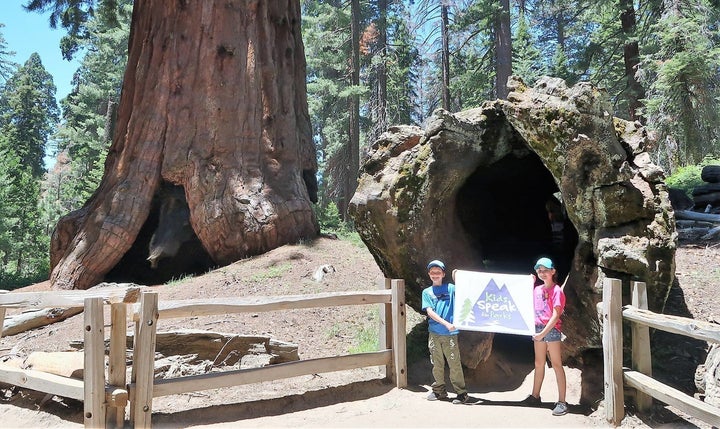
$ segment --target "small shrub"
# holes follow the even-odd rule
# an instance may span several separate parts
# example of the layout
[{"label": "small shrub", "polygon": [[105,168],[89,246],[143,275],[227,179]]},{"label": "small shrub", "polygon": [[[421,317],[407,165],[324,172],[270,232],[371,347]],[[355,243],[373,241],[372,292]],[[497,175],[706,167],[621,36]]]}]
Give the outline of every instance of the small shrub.
[{"label": "small shrub", "polygon": [[351,242],[351,243],[360,247],[365,247],[359,235],[352,224],[342,220],[339,210],[334,202],[329,202],[324,209],[318,206],[314,206],[315,211],[321,231],[328,234],[334,234],[340,239]]},{"label": "small shrub", "polygon": [[667,177],[665,181],[668,186],[673,188],[682,189],[690,198],[694,188],[703,184],[704,183],[701,177],[701,173],[704,166],[711,165],[720,165],[720,159],[713,156],[706,156],[699,164],[686,166],[678,168],[673,174]]},{"label": "small shrub", "polygon": [[377,351],[378,349],[379,329],[376,323],[371,326],[364,326],[355,334],[356,345],[350,348],[349,353],[363,353]]}]

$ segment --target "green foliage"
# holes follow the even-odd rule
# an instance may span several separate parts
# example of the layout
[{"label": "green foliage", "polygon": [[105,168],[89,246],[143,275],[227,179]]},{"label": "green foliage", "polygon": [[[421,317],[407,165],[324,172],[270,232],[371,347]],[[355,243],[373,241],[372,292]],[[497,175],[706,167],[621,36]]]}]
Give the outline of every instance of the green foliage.
[{"label": "green foliage", "polygon": [[337,205],[333,202],[331,202],[326,205],[324,209],[320,205],[312,206],[319,223],[321,231],[324,233],[329,233],[337,235],[340,239],[348,241],[363,248],[364,245],[357,232],[350,223],[343,221],[338,210]]},{"label": "green foliage", "polygon": [[55,88],[51,76],[43,67],[39,56],[35,52],[8,80],[0,95],[0,204],[0,277],[5,285],[24,286],[25,282],[47,278],[49,267],[49,237],[43,228],[38,202],[40,191],[40,179],[44,172],[43,159],[48,138],[54,124],[57,120],[58,111],[54,96]]},{"label": "green foliage", "polygon": [[34,52],[27,61],[7,81],[3,91],[0,95],[0,129],[15,153],[19,156],[21,163],[29,168],[33,177],[40,178],[44,172],[43,159],[45,155],[45,146],[52,131],[59,118],[59,111],[55,98],[56,89],[51,75],[45,69],[38,54]]},{"label": "green foliage", "polygon": [[547,73],[545,67],[541,61],[541,52],[536,46],[533,33],[530,29],[530,25],[524,12],[521,10],[517,22],[517,30],[513,40],[514,53],[513,64],[513,73],[518,76],[528,85],[532,86],[538,78]]},{"label": "green foliage", "polygon": [[712,156],[707,156],[699,164],[686,166],[678,168],[674,173],[666,178],[665,182],[670,187],[683,190],[690,197],[694,188],[705,183],[701,177],[701,173],[704,166],[711,165],[720,165],[720,157]]},{"label": "green foliage", "polygon": [[8,50],[6,42],[3,36],[1,31],[5,24],[0,23],[0,90],[2,87],[2,82],[6,81],[15,71],[17,65],[9,59],[15,54],[15,52]]},{"label": "green foliage", "polygon": [[43,216],[49,232],[61,216],[80,208],[96,190],[101,180],[108,148],[110,144],[115,121],[115,110],[118,105],[124,72],[127,61],[127,51],[132,4],[131,0],[121,0],[121,12],[117,16],[118,20],[106,20],[101,17],[94,17],[85,24],[86,33],[75,41],[86,53],[74,77],[75,89],[62,101],[64,120],[55,135],[58,153],[55,167],[47,176],[43,184]]},{"label": "green foliage", "polygon": [[323,208],[317,205],[313,207],[321,229],[323,231],[336,231],[346,227],[341,217],[337,206],[334,202],[330,202]]},{"label": "green foliage", "polygon": [[373,323],[363,326],[362,326],[360,330],[356,332],[355,337],[356,344],[350,348],[349,353],[353,354],[356,353],[363,353],[376,351],[378,350],[379,318],[377,317],[373,319]]},{"label": "green foliage", "polygon": [[641,80],[647,87],[647,94],[645,114],[652,129],[657,132],[659,146],[657,151],[660,163],[667,171],[673,171],[679,167],[700,162],[705,155],[717,150],[720,136],[717,125],[719,118],[716,100],[720,97],[717,84],[720,65],[720,50],[717,46],[718,34],[717,29],[718,11],[703,0],[681,0],[664,10],[660,18],[650,26],[654,38],[648,40],[642,65]]}]

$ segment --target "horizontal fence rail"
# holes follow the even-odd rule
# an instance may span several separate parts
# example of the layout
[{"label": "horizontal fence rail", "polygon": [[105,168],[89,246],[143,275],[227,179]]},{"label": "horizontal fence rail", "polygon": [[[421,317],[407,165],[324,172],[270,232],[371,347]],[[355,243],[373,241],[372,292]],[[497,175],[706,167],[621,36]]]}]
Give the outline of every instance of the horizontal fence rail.
[{"label": "horizontal fence rail", "polygon": [[391,365],[392,350],[382,350],[382,351],[313,359],[276,364],[267,367],[227,371],[220,373],[212,373],[182,377],[173,379],[158,380],[154,381],[153,397],[157,397],[247,384],[269,381],[298,376],[316,374],[374,366]]},{"label": "horizontal fence rail", "polygon": [[[201,299],[195,300],[163,301],[158,304],[159,317],[163,319],[254,312],[264,312],[297,309],[353,305],[382,304],[390,304],[392,297],[390,290],[377,290],[379,291],[355,292],[345,292],[269,297],[235,298]],[[133,309],[133,320],[138,320],[140,312],[140,305],[135,305]]]},{"label": "horizontal fence rail", "polygon": [[[89,427],[124,426],[125,409],[128,402],[128,396],[125,374],[126,348],[125,349],[126,305],[136,302],[140,295],[141,287],[134,285],[126,285],[110,284],[97,286],[88,290],[0,293],[0,335],[7,333],[17,333],[15,329],[4,330],[6,309],[30,309],[34,310],[57,309],[78,309],[84,313],[84,325],[83,380],[41,371],[13,367],[7,364],[0,364],[0,382],[59,396],[83,401],[84,426]],[[104,308],[107,304],[111,307],[111,341],[122,342],[123,348],[111,348],[109,359],[111,377],[105,378]],[[29,325],[29,329],[43,325]]]},{"label": "horizontal fence rail", "polygon": [[[376,366],[385,367],[386,377],[394,379],[397,387],[407,386],[405,334],[406,323],[404,281],[384,279],[381,290],[267,297],[228,298],[158,302],[157,294],[149,292],[142,293],[139,304],[133,306],[132,317],[136,324],[132,378],[129,385],[131,420],[136,428],[151,427],[152,399],[157,397],[275,380],[298,376]],[[238,313],[279,311],[297,309],[370,304],[383,304],[385,311],[381,311],[380,351],[303,360],[272,365],[260,368],[234,370],[160,380],[154,380],[154,363],[157,319],[216,315]]]},{"label": "horizontal fence rail", "polygon": [[[405,333],[406,322],[404,280],[384,279],[379,290],[265,297],[226,298],[159,302],[158,294],[136,285],[109,285],[84,291],[65,291],[14,293],[0,293],[0,320],[5,321],[6,309],[35,308],[73,308],[84,312],[83,380],[4,364],[0,364],[0,382],[83,401],[85,427],[124,427],[126,406],[130,404],[130,424],[136,428],[151,428],[152,398],[170,395],[274,380],[298,376],[376,366],[382,367],[386,377],[392,379],[399,388],[407,386]],[[227,371],[160,380],[154,380],[154,364],[158,319],[162,319],[254,312],[262,312],[367,304],[380,304],[379,351],[327,357],[276,364],[260,368]],[[127,319],[135,320],[135,328],[130,383],[126,380]],[[110,346],[106,378],[104,308],[110,306]]]},{"label": "horizontal fence rail", "polygon": [[643,310],[630,306],[625,306],[622,312],[623,318],[629,321],[667,332],[691,337],[700,340],[713,343],[720,343],[720,325],[714,324],[707,322],[690,319],[678,316],[659,314],[647,310]]},{"label": "horizontal fence rail", "polygon": [[[631,282],[632,305],[621,307],[622,282],[616,279],[605,279],[603,286],[603,302],[597,307],[602,311],[603,329],[603,348],[605,371],[606,419],[617,427],[624,417],[624,407],[623,384],[638,390],[637,403],[639,411],[648,411],[654,398],[716,427],[720,427],[720,408],[697,399],[652,378],[649,335],[648,327],[676,334],[683,335],[711,343],[720,343],[720,326],[707,322],[675,316],[659,314],[647,310],[647,299],[645,282]],[[623,348],[622,325],[623,319],[632,323],[632,358],[633,368],[622,368],[622,352]]]}]

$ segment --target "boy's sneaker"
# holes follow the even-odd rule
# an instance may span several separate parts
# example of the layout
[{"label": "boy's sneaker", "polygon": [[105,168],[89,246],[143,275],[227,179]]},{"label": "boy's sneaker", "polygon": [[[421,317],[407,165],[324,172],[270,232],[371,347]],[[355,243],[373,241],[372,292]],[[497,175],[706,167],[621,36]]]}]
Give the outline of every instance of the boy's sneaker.
[{"label": "boy's sneaker", "polygon": [[524,400],[520,401],[520,403],[526,406],[530,406],[535,407],[540,406],[542,402],[540,397],[536,397],[531,394],[524,399]]},{"label": "boy's sneaker", "polygon": [[464,404],[468,403],[469,399],[469,397],[467,393],[463,393],[458,395],[457,395],[452,402],[454,404]]},{"label": "boy's sneaker", "polygon": [[429,401],[444,400],[446,400],[448,397],[447,393],[443,394],[438,394],[434,392],[430,392],[426,399]]},{"label": "boy's sneaker", "polygon": [[557,402],[553,410],[552,411],[552,415],[556,416],[560,416],[564,415],[568,413],[568,404],[565,402]]}]

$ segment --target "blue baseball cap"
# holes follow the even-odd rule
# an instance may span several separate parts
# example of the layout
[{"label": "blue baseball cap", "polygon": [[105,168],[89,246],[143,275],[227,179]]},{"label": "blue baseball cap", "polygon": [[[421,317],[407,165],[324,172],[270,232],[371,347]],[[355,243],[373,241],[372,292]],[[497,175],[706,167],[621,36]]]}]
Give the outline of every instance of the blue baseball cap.
[{"label": "blue baseball cap", "polygon": [[552,260],[548,258],[544,257],[538,260],[535,265],[534,268],[536,270],[541,266],[542,266],[549,269],[554,269],[554,266]]},{"label": "blue baseball cap", "polygon": [[445,265],[442,261],[438,260],[432,260],[427,266],[427,271],[430,271],[431,268],[436,267],[437,267],[443,270],[444,271],[446,270]]}]

